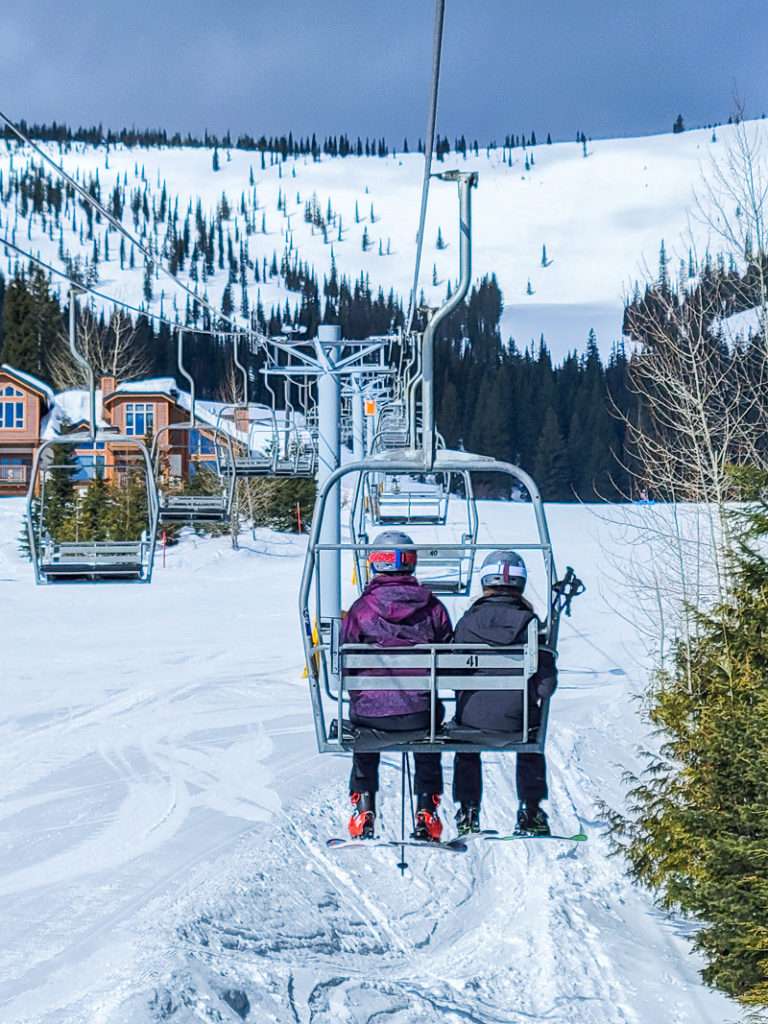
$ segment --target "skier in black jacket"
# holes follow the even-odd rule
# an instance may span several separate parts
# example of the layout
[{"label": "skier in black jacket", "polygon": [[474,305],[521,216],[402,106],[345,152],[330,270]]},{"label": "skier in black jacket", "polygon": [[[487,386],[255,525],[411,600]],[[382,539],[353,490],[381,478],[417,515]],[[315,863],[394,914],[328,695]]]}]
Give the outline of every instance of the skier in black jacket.
[{"label": "skier in black jacket", "polygon": [[[483,594],[468,609],[455,628],[454,639],[455,643],[479,643],[501,646],[525,642],[529,622],[537,616],[523,595],[527,574],[524,561],[515,551],[497,549],[487,556],[480,571]],[[523,723],[521,691],[483,690],[457,691],[456,722],[467,726],[494,731],[522,732]],[[523,834],[549,835],[548,817],[539,805],[547,796],[545,755],[536,753],[519,753],[517,757],[516,783],[519,801],[516,832]],[[456,819],[460,834],[480,831],[479,816],[482,792],[482,773],[480,753],[457,753],[454,762],[453,798],[460,806]],[[551,696],[557,685],[555,662],[552,653],[540,649],[537,672],[529,681],[529,728],[534,729],[540,722],[540,699]]]}]

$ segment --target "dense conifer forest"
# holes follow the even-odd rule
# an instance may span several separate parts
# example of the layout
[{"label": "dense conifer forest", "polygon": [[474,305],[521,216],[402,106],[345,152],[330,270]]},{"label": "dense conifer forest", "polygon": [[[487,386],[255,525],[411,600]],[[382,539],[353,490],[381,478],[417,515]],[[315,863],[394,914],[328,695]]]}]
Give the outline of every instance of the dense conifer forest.
[{"label": "dense conifer forest", "polygon": [[[514,462],[533,475],[546,498],[553,501],[594,500],[596,496],[618,500],[632,489],[624,465],[626,461],[623,416],[630,416],[633,402],[627,388],[628,361],[621,347],[615,349],[606,367],[601,361],[593,334],[588,338],[582,355],[575,350],[560,366],[554,366],[545,343],[523,352],[501,338],[498,327],[504,301],[494,277],[484,279],[439,330],[436,345],[436,420],[448,446],[461,447]],[[275,310],[267,321],[257,310],[255,321],[264,333],[279,334],[283,327],[299,328],[312,339],[320,322],[341,324],[344,337],[359,338],[386,333],[404,325],[403,304],[392,294],[374,293],[364,276],[353,282],[332,272],[321,288],[311,267],[284,263],[279,271],[287,288],[298,296],[297,310]],[[0,360],[56,386],[51,367],[51,354],[60,348],[68,313],[50,291],[44,273],[35,269],[8,282],[0,275]],[[211,329],[210,333],[188,334],[187,361],[201,398],[221,398],[221,386],[231,369],[231,344]],[[132,342],[149,376],[177,376],[176,340],[168,324],[153,325],[146,317],[138,317]],[[260,372],[260,356],[248,352],[251,401],[270,401]],[[111,327],[102,316],[95,329],[108,335]]]}]

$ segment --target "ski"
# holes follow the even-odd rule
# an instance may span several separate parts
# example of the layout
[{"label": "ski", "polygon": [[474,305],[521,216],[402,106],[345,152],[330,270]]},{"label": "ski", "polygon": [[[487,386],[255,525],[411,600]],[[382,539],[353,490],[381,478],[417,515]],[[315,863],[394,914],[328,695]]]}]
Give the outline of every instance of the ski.
[{"label": "ski", "polygon": [[505,835],[486,835],[480,836],[488,841],[507,841],[537,839],[548,839],[575,842],[585,842],[589,837],[585,834],[581,832],[571,835],[560,835],[556,834],[542,835],[538,835],[530,833],[524,833]]},{"label": "ski", "polygon": [[465,852],[467,847],[462,838],[445,842],[437,843],[411,839],[399,840],[392,840],[380,838],[368,839],[347,839],[339,837],[326,839],[326,846],[333,849],[385,847],[390,848],[403,846],[414,847],[431,850],[441,850],[449,852]]},{"label": "ski", "polygon": [[459,835],[454,842],[464,842],[468,840],[498,837],[498,830],[492,829],[481,829],[481,830]]}]

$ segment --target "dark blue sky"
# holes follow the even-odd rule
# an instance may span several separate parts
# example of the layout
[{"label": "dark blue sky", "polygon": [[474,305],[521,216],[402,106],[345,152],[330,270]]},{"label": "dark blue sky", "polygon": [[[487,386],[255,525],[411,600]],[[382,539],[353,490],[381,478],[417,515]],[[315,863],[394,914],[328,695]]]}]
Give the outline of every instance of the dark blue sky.
[{"label": "dark blue sky", "polygon": [[[28,0],[5,7],[0,20],[0,108],[14,119],[81,124],[160,126],[169,130],[264,133],[382,135],[399,148],[406,134],[412,144],[425,131],[434,0],[219,0],[215,3],[198,0],[84,0]],[[768,4],[763,0],[502,0],[447,0],[438,130],[450,137],[462,133],[481,142],[535,130],[538,138],[572,139],[579,129],[596,138],[668,131],[679,112],[688,127],[728,119],[735,91],[743,98],[747,117],[768,112]]]}]

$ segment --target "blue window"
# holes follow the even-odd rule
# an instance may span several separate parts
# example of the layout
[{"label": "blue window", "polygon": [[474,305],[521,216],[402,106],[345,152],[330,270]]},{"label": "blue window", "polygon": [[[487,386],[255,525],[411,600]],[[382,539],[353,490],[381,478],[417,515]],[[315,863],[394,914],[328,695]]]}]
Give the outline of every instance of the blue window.
[{"label": "blue window", "polygon": [[[105,477],[106,457],[104,453],[105,442],[84,442],[80,447],[75,459],[77,467],[71,478],[75,482]],[[91,452],[91,454],[84,454],[84,452]]]},{"label": "blue window", "polygon": [[135,436],[144,436],[154,431],[154,405],[151,403],[128,403],[126,406],[126,435]]},{"label": "blue window", "polygon": [[213,441],[206,435],[196,430],[190,431],[190,438],[189,442],[190,452],[193,456],[214,455],[216,450]]},{"label": "blue window", "polygon": [[23,392],[10,385],[0,388],[0,429],[22,429],[24,425],[24,396]]}]

